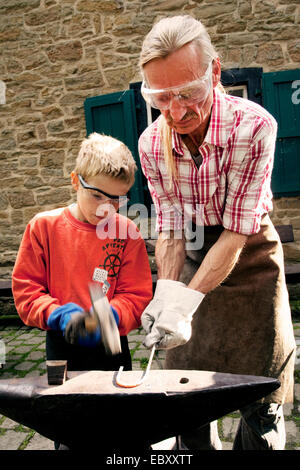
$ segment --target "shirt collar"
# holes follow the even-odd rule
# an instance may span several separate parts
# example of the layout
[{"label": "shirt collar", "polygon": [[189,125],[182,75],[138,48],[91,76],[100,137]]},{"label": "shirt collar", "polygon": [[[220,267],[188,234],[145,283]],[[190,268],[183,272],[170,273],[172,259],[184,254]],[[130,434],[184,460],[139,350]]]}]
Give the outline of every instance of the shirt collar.
[{"label": "shirt collar", "polygon": [[221,92],[217,87],[214,89],[213,102],[210,121],[209,125],[204,141],[210,144],[220,147],[225,147],[228,140],[229,134],[232,128],[234,117],[232,109],[229,102],[226,97],[227,97],[226,93]]},{"label": "shirt collar", "polygon": [[179,134],[173,129],[171,129],[172,137],[172,147],[175,151],[176,153],[180,155],[184,155],[184,151],[181,138],[180,139],[180,134]]},{"label": "shirt collar", "polygon": [[[222,92],[217,88],[214,88],[213,97],[213,102],[209,126],[205,137],[204,142],[220,147],[225,147],[229,136],[230,129],[232,128],[233,118],[233,113],[226,98],[226,94]],[[180,155],[184,155],[184,151],[180,135],[176,131],[172,129],[172,146],[176,153]]]}]

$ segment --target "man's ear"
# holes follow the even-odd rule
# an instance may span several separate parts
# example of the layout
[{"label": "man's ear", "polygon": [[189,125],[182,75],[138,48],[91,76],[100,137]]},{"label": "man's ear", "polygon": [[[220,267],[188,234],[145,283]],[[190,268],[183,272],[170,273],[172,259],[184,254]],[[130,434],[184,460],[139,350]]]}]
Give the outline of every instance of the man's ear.
[{"label": "man's ear", "polygon": [[218,57],[213,60],[212,69],[212,78],[213,88],[215,88],[220,81],[221,77],[221,66],[219,57]]},{"label": "man's ear", "polygon": [[71,178],[71,183],[74,190],[78,191],[79,186],[79,182],[78,175],[73,171],[72,171],[70,176]]}]

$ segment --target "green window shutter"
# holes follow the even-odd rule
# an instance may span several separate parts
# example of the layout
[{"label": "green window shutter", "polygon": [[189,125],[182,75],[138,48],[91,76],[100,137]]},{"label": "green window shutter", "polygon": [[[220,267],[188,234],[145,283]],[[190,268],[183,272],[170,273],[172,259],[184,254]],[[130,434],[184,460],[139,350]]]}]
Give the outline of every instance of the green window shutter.
[{"label": "green window shutter", "polygon": [[300,70],[289,70],[287,71],[275,72],[263,74],[263,101],[264,107],[276,118],[278,125],[278,130],[275,155],[274,167],[272,175],[272,190],[275,197],[282,196],[291,196],[300,194],[300,90]]},{"label": "green window shutter", "polygon": [[93,132],[96,132],[114,137],[125,143],[131,151],[135,159],[138,169],[136,173],[135,182],[130,191],[130,203],[143,203],[143,192],[140,163],[137,144],[138,138],[137,132],[135,102],[133,89],[122,92],[118,92],[86,99],[84,103],[87,135]]}]

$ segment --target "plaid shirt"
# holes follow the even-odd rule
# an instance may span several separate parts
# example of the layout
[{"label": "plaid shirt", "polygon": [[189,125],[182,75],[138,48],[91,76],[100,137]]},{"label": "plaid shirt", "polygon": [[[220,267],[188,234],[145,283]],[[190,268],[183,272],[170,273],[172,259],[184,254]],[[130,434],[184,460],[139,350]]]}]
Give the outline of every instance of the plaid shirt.
[{"label": "plaid shirt", "polygon": [[157,217],[156,230],[180,230],[189,216],[199,225],[221,225],[226,229],[245,235],[256,234],[259,230],[262,215],[273,209],[270,185],[276,138],[277,124],[274,118],[262,107],[251,101],[221,93],[215,88],[210,122],[205,138],[199,149],[203,161],[198,170],[189,151],[177,133],[172,128],[172,145],[178,173],[178,180],[172,178],[171,185],[164,160],[159,123],[160,117],[145,130],[139,140],[139,150],[142,169],[147,179],[150,192],[155,206]]}]

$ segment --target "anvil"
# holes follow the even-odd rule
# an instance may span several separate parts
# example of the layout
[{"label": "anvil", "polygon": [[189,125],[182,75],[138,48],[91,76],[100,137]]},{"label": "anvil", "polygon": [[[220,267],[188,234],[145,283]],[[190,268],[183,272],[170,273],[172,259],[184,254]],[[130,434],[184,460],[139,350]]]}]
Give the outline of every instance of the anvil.
[{"label": "anvil", "polygon": [[[0,380],[0,413],[36,431],[47,438],[64,444],[71,450],[96,449],[100,447],[106,451],[110,449],[144,451],[150,448],[151,444],[199,427],[266,396],[278,388],[280,384],[277,379],[255,376],[219,373],[208,371],[182,370],[152,370],[145,382],[134,388],[122,388],[115,383],[116,372],[108,371],[68,372],[68,379],[60,386],[49,386],[46,375],[39,377],[19,379]],[[122,373],[124,381],[133,382],[140,376],[140,371],[127,371]]]}]

